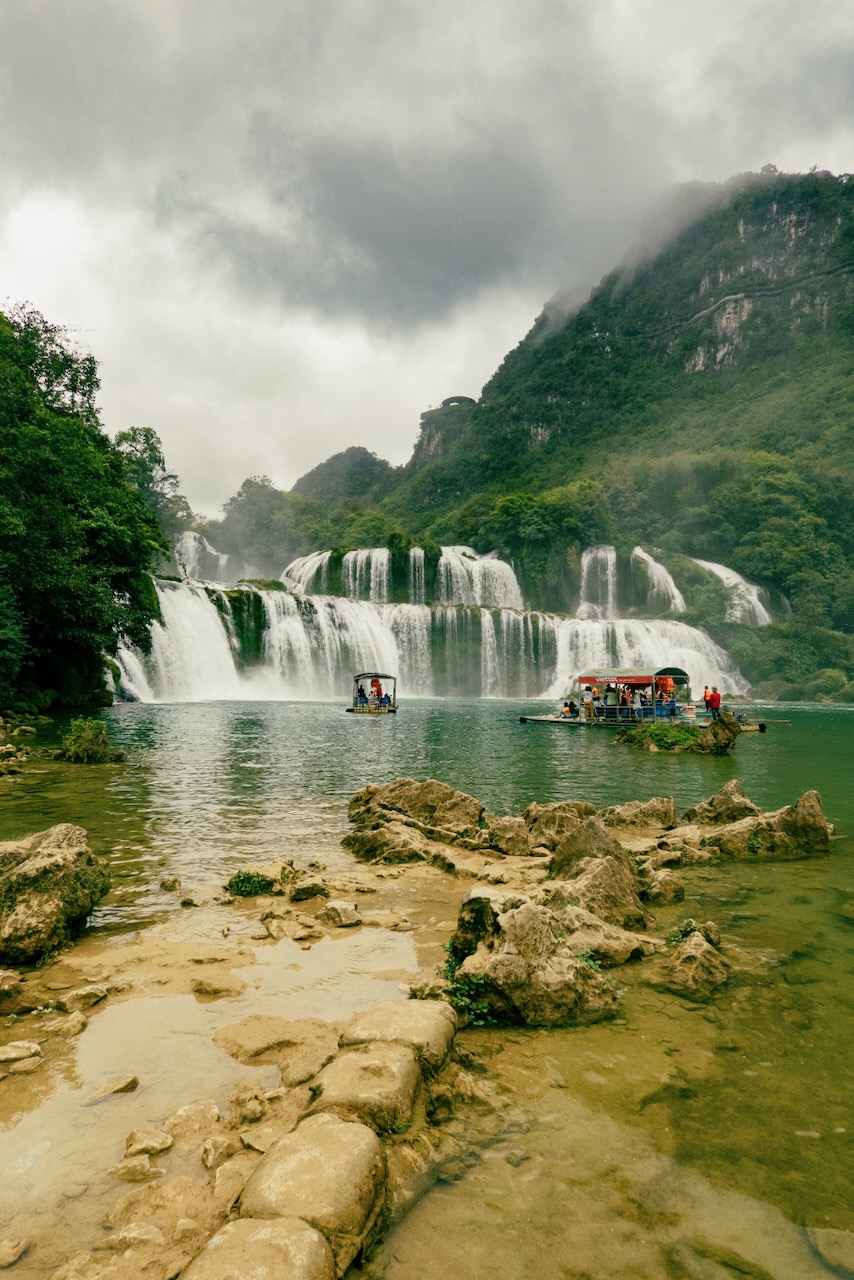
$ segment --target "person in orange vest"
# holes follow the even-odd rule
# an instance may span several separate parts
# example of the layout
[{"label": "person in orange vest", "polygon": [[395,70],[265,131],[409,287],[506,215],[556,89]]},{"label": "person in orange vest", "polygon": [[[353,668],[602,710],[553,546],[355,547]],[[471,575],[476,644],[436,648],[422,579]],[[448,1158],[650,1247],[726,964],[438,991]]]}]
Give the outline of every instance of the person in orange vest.
[{"label": "person in orange vest", "polygon": [[711,692],[707,684],[704,688],[703,695],[702,695],[705,706],[707,713],[709,712],[710,708],[710,702]]}]

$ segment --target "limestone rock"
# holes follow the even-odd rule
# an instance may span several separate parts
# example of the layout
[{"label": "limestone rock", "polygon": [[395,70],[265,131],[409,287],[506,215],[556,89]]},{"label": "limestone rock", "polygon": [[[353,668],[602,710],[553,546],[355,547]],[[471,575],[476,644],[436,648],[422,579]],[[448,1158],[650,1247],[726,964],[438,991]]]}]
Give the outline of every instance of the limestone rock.
[{"label": "limestone rock", "polygon": [[154,1155],[161,1154],[172,1147],[174,1138],[162,1130],[149,1128],[132,1130],[126,1139],[125,1156],[130,1157],[141,1155]]},{"label": "limestone rock", "polygon": [[42,1048],[36,1041],[14,1041],[0,1046],[0,1063],[10,1063],[42,1055]]},{"label": "limestone rock", "polygon": [[347,928],[360,926],[362,922],[356,904],[339,899],[329,900],[324,908],[317,914],[316,919],[338,928]]},{"label": "limestone rock", "polygon": [[336,1273],[333,1255],[323,1235],[301,1219],[285,1217],[262,1223],[246,1219],[240,1219],[226,1224],[209,1242],[183,1273],[182,1280],[274,1280],[334,1280]]},{"label": "limestone rock", "polygon": [[549,866],[549,872],[555,879],[572,875],[575,867],[585,859],[606,857],[625,858],[624,850],[617,839],[607,830],[599,817],[593,816],[586,818],[571,828],[555,847]]},{"label": "limestone rock", "polygon": [[806,1229],[809,1239],[821,1258],[828,1265],[833,1275],[842,1276],[854,1274],[854,1232],[831,1228],[810,1227]]},{"label": "limestone rock", "polygon": [[203,1100],[181,1108],[166,1120],[163,1125],[164,1130],[177,1141],[193,1140],[206,1134],[220,1122],[220,1111],[213,1100]]},{"label": "limestone rock", "polygon": [[0,1269],[12,1267],[23,1255],[30,1246],[30,1241],[27,1237],[0,1239]]},{"label": "limestone rock", "polygon": [[682,878],[669,869],[664,868],[659,870],[653,870],[643,879],[641,892],[645,901],[660,905],[684,901],[685,895],[685,884]]},{"label": "limestone rock", "polygon": [[382,1210],[386,1160],[378,1136],[368,1126],[347,1122],[327,1113],[311,1116],[280,1141],[263,1157],[244,1189],[240,1205],[240,1218],[279,1218],[296,1215],[324,1234],[333,1250],[337,1276],[341,1276],[362,1247],[369,1242]]},{"label": "limestone rock", "polygon": [[26,978],[16,971],[12,970],[0,970],[0,1016],[17,1015],[31,1011],[39,1005],[40,1001],[38,997],[29,991]]},{"label": "limestone rock", "polygon": [[690,934],[678,947],[669,967],[668,980],[671,989],[697,999],[707,998],[713,991],[727,981],[731,969],[727,962],[699,931]]},{"label": "limestone rock", "polygon": [[393,1042],[410,1046],[430,1070],[437,1070],[444,1062],[452,1044],[457,1024],[457,1017],[451,1005],[444,1000],[409,1000],[405,1001],[386,1001],[354,1014],[342,1027],[338,1044],[345,1046],[381,1042]]},{"label": "limestone rock", "polygon": [[338,1034],[336,1026],[319,1019],[287,1019],[265,1015],[252,1015],[215,1032],[214,1043],[244,1064],[276,1063],[281,1070],[283,1084],[287,1087],[298,1085],[311,1078],[334,1057],[338,1049]]},{"label": "limestone rock", "polygon": [[563,1025],[597,1021],[611,1015],[618,997],[615,990],[606,979],[576,956],[566,941],[565,932],[556,916],[548,908],[511,894],[502,901],[498,892],[475,888],[460,908],[460,925],[451,942],[452,954],[459,962],[455,984],[477,981],[477,997],[486,1001],[490,1016],[499,1021],[532,1025]]},{"label": "limestone rock", "polygon": [[290,893],[290,900],[295,902],[320,897],[329,898],[329,889],[325,882],[317,878],[310,878],[292,886]]},{"label": "limestone rock", "polygon": [[269,1109],[269,1104],[261,1087],[255,1082],[250,1080],[238,1083],[233,1089],[229,1100],[230,1114],[233,1122],[237,1125],[256,1122],[262,1119],[267,1113]]},{"label": "limestone rock", "polygon": [[827,854],[832,828],[824,818],[819,794],[813,790],[803,794],[795,804],[773,812],[746,817],[717,829],[714,834],[702,840],[702,847],[714,847],[720,851],[721,856],[735,859],[796,858]]},{"label": "limestone rock", "polygon": [[210,1171],[214,1171],[220,1166],[241,1150],[241,1142],[232,1135],[219,1134],[205,1139],[202,1145],[202,1152],[201,1157],[204,1167]]},{"label": "limestone rock", "polygon": [[360,1045],[340,1054],[318,1074],[311,1088],[317,1095],[312,1108],[313,1112],[331,1111],[347,1119],[357,1120],[384,1134],[403,1131],[411,1120],[415,1099],[421,1080],[415,1053],[409,1046],[378,1041]]},{"label": "limestone rock", "polygon": [[607,827],[626,828],[642,831],[668,829],[676,825],[676,812],[673,798],[656,797],[646,801],[630,801],[621,805],[611,806],[600,811],[599,816]]},{"label": "limestone rock", "polygon": [[352,798],[348,812],[351,821],[360,824],[389,812],[444,833],[474,836],[480,831],[485,806],[473,797],[435,780],[420,782],[410,779],[398,779],[384,786],[369,786]]},{"label": "limestone rock", "polygon": [[146,1153],[130,1157],[126,1157],[109,1170],[110,1176],[126,1181],[142,1182],[164,1177],[164,1171],[151,1165],[150,1158]]},{"label": "limestone rock", "polygon": [[0,960],[13,964],[34,964],[68,940],[76,924],[85,919],[110,888],[110,878],[104,864],[94,856],[88,845],[86,831],[67,822],[17,841],[0,842]]},{"label": "limestone rock", "polygon": [[85,1105],[95,1105],[114,1095],[136,1091],[140,1083],[136,1076],[129,1075],[115,1080],[105,1085],[94,1095],[89,1099]]},{"label": "limestone rock", "polygon": [[565,935],[567,943],[576,954],[583,953],[599,964],[609,968],[640,959],[663,948],[664,944],[647,935],[623,929],[609,924],[585,909],[567,902],[566,897],[572,886],[572,881],[550,883],[538,893],[538,900],[552,911]]},{"label": "limestone rock", "polygon": [[746,796],[739,781],[731,778],[722,788],[707,800],[688,810],[682,815],[681,824],[689,823],[710,824],[731,823],[746,817],[758,816],[761,812],[760,808]]},{"label": "limestone rock", "polygon": [[499,817],[489,814],[485,815],[487,822],[487,836],[488,846],[510,856],[528,856],[530,847],[529,843],[528,828],[522,817]]},{"label": "limestone rock", "polygon": [[378,826],[360,828],[343,839],[343,845],[349,848],[357,860],[364,862],[405,863],[431,860],[434,845],[429,838],[416,829],[400,821],[380,821]]},{"label": "limestone rock", "polygon": [[621,849],[619,855],[585,859],[572,867],[572,875],[560,878],[567,904],[579,905],[608,923],[630,930],[646,927],[646,915],[638,895],[637,886],[631,862]]},{"label": "limestone rock", "polygon": [[148,1183],[129,1192],[114,1205],[106,1219],[108,1225],[118,1227],[137,1222],[152,1223],[171,1238],[180,1220],[192,1219],[203,1232],[211,1233],[221,1225],[225,1215],[223,1209],[216,1202],[209,1188],[192,1177],[182,1175]]},{"label": "limestone rock", "polygon": [[565,801],[548,804],[531,803],[523,811],[521,815],[528,829],[529,847],[555,850],[564,838],[585,819],[595,814],[595,807],[588,802],[574,801]]}]

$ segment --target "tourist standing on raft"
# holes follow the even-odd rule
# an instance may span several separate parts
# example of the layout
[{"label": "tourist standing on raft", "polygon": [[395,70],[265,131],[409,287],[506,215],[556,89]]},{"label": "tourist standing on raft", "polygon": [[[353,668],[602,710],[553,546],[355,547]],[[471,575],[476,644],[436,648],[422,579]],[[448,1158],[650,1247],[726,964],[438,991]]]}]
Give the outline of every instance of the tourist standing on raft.
[{"label": "tourist standing on raft", "polygon": [[718,691],[717,687],[713,687],[707,705],[713,720],[718,720],[720,717],[721,695]]}]

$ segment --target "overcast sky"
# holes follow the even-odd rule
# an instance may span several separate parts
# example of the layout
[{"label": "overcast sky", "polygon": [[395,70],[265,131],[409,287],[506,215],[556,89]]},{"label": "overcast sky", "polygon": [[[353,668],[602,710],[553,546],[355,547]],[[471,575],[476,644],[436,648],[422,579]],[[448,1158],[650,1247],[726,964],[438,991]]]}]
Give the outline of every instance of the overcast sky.
[{"label": "overcast sky", "polygon": [[363,444],[396,464],[409,458],[422,411],[455,392],[475,396],[555,292],[578,301],[663,218],[662,206],[677,183],[719,181],[770,162],[785,170],[854,170],[854,5],[845,0],[473,0],[72,0],[3,0],[0,11],[0,306],[25,300],[73,334],[100,361],[102,418],[111,435],[134,424],[154,427],[194,509],[212,516],[248,475],[266,474],[285,489],[310,468],[350,444]]}]

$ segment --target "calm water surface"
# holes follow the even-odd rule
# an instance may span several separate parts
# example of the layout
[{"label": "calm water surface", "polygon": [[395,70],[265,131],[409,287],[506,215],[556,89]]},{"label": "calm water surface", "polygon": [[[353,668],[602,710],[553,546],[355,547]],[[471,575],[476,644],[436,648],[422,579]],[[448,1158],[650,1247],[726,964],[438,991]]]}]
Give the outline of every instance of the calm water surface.
[{"label": "calm water surface", "polygon": [[[645,988],[639,975],[627,979],[626,1024],[566,1032],[519,1034],[538,1065],[549,1052],[570,1076],[574,1102],[639,1135],[715,1188],[775,1206],[790,1223],[854,1230],[849,1188],[852,924],[854,920],[854,708],[767,707],[768,733],[742,736],[730,757],[653,756],[616,745],[606,731],[519,723],[519,714],[537,712],[536,703],[411,701],[396,716],[373,720],[349,716],[333,703],[228,703],[118,706],[106,713],[113,739],[130,755],[126,766],[81,769],[48,762],[5,791],[0,805],[0,840],[63,821],[79,822],[113,865],[115,887],[92,921],[95,931],[134,928],[175,912],[175,899],[158,888],[167,870],[191,885],[223,884],[238,867],[283,856],[345,868],[346,802],[357,788],[401,776],[434,777],[478,796],[496,813],[517,813],[527,802],[577,798],[605,804],[672,794],[680,810],[710,795],[733,776],[762,808],[776,808],[815,787],[839,835],[828,858],[795,863],[720,867],[690,873],[687,902],[658,914],[658,931],[688,914],[718,920],[727,943],[772,962],[728,986],[711,1005],[699,1008]],[[463,1214],[468,1193],[483,1198],[482,1171],[429,1199],[422,1213]],[[532,1125],[550,1133],[542,1159],[568,1159],[535,1089],[528,1103]],[[390,1263],[389,1276],[420,1276],[417,1264],[399,1271]],[[502,1216],[516,1232],[512,1206],[502,1202]]]}]

